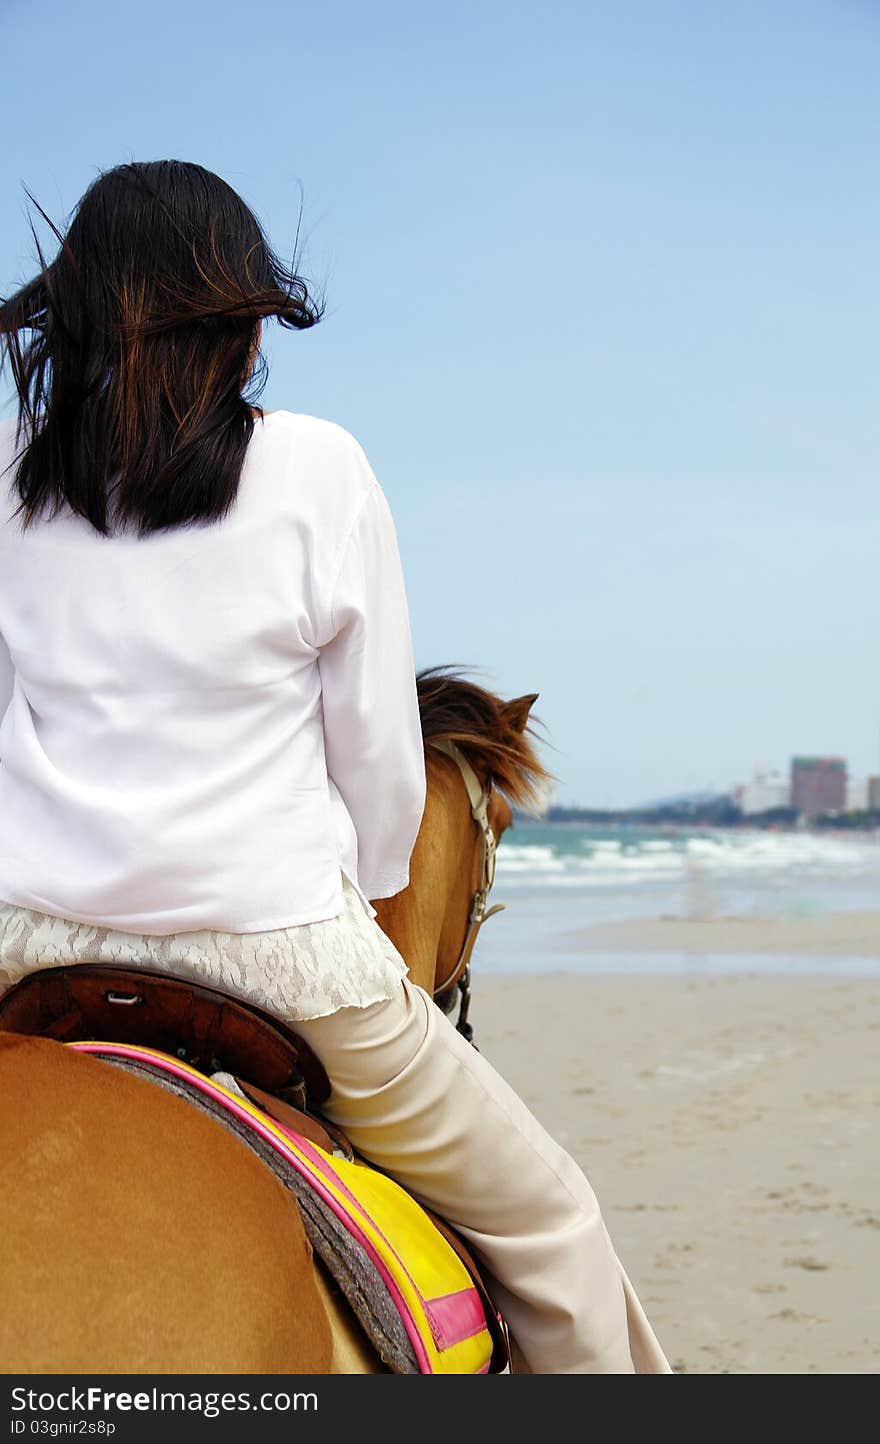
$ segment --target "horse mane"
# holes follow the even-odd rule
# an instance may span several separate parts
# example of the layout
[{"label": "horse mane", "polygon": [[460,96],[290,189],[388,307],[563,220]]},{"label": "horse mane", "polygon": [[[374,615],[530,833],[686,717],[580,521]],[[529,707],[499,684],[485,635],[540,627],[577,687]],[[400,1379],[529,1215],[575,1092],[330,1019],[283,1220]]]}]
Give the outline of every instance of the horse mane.
[{"label": "horse mane", "polygon": [[533,697],[507,702],[467,679],[451,667],[440,666],[421,670],[416,677],[423,736],[426,746],[434,741],[453,741],[480,775],[488,775],[513,804],[527,811],[539,812],[545,804],[545,788],[553,776],[542,764],[530,738],[536,735],[527,718]]}]

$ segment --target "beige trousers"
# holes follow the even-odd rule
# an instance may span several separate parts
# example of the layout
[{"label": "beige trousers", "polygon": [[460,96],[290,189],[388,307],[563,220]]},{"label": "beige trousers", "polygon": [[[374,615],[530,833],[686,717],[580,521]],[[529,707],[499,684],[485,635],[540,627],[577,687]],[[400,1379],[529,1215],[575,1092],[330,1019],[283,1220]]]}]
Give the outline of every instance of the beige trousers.
[{"label": "beige trousers", "polygon": [[366,1158],[386,1171],[453,1224],[484,1261],[496,1285],[492,1293],[533,1373],[672,1373],[613,1247],[592,1189],[578,1166],[552,1139],[490,1064],[460,1036],[424,991],[404,979],[394,999],[294,1024],[320,1057],[332,1081],[332,1095],[324,1109]]}]

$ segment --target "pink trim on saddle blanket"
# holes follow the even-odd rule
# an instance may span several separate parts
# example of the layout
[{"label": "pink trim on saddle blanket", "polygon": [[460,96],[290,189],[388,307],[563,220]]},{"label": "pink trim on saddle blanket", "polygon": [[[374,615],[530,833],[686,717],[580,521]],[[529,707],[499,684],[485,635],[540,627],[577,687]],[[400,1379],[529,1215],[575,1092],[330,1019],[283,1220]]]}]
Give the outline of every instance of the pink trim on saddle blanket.
[{"label": "pink trim on saddle blanket", "polygon": [[[486,1327],[482,1303],[475,1288],[468,1288],[429,1301],[424,1299],[394,1247],[326,1159],[307,1139],[273,1120],[270,1128],[226,1091],[196,1071],[159,1052],[122,1044],[78,1042],[68,1045],[77,1050],[97,1054],[103,1053],[147,1061],[187,1081],[253,1129],[296,1169],[312,1186],[370,1257],[382,1277],[399,1313],[423,1374],[434,1372],[409,1304],[381,1255],[355,1218],[343,1208],[324,1180],[330,1180],[362,1217],[367,1218],[400,1266],[421,1304],[437,1347],[441,1351],[465,1340]],[[274,1129],[288,1136],[306,1157],[319,1177],[305,1167],[301,1158],[278,1137]],[[488,1373],[490,1365],[488,1361],[475,1372]]]}]

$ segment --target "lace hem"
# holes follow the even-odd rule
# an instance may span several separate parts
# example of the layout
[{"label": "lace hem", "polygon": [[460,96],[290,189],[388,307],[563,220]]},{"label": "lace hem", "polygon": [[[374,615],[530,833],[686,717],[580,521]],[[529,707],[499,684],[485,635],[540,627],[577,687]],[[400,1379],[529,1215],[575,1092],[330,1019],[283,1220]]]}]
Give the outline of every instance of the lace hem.
[{"label": "lace hem", "polygon": [[41,969],[83,963],[123,964],[153,968],[180,977],[211,984],[258,1005],[291,1023],[329,1015],[344,1007],[366,1007],[394,996],[408,970],[403,957],[367,912],[353,884],[343,875],[343,913],[327,920],[265,932],[237,934],[203,930],[158,936],[122,932],[58,917],[0,902],[0,996],[27,974]]}]

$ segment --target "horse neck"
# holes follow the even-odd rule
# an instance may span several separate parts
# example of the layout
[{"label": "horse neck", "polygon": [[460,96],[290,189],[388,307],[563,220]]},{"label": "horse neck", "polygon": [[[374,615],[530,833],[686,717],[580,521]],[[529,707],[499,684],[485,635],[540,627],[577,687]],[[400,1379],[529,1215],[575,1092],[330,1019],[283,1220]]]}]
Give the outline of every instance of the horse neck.
[{"label": "horse neck", "polygon": [[432,994],[438,970],[450,972],[463,942],[473,889],[472,877],[476,835],[463,783],[457,765],[447,757],[429,752],[427,759],[427,791],[424,815],[410,863],[410,883],[406,890],[393,898],[376,902],[377,920],[408,964],[410,980]]}]

